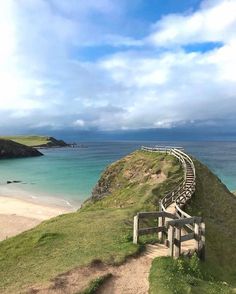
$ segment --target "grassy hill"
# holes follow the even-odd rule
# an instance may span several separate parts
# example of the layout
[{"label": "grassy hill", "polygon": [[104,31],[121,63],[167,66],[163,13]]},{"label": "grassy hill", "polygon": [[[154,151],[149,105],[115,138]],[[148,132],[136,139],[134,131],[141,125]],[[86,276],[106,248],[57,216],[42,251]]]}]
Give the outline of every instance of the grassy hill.
[{"label": "grassy hill", "polygon": [[188,205],[185,209],[189,214],[197,216],[202,216],[206,224],[206,261],[202,263],[185,259],[176,261],[169,258],[159,258],[154,260],[150,275],[150,294],[180,293],[178,294],[188,293],[236,293],[233,289],[236,285],[236,257],[235,253],[236,243],[236,198],[226,187],[208,168],[196,160],[194,162],[196,170],[197,180],[196,191]]},{"label": "grassy hill", "polygon": [[[141,247],[132,244],[132,224],[133,216],[138,209],[157,209],[156,204],[166,189],[172,188],[175,183],[180,181],[182,177],[182,170],[174,157],[147,153],[139,151],[111,165],[105,172],[102,178],[105,182],[109,182],[113,193],[100,201],[90,200],[79,212],[60,216],[45,222],[35,228],[0,243],[0,293],[14,293],[36,283],[45,283],[60,273],[67,271],[77,266],[89,265],[93,260],[100,260],[105,263],[114,264],[123,262],[126,257],[137,253]],[[159,183],[155,179],[161,173],[163,181]]]},{"label": "grassy hill", "polygon": [[[132,244],[132,230],[133,216],[137,211],[158,210],[158,200],[164,196],[165,192],[170,190],[183,178],[182,169],[175,157],[167,155],[137,151],[109,166],[102,176],[94,190],[92,196],[78,212],[60,216],[44,222],[35,228],[0,243],[0,293],[19,293],[33,285],[46,284],[54,277],[61,273],[68,271],[76,267],[86,266],[98,260],[110,264],[122,263],[127,257],[138,253],[143,248],[142,244],[138,245]],[[234,229],[232,234],[226,229],[223,235],[226,239],[225,243],[220,242],[219,229],[227,228],[230,223],[233,227],[235,220],[236,199],[206,167],[196,161],[198,180],[197,191],[191,205],[191,213],[203,215],[206,221],[207,259],[206,264],[191,267],[197,270],[199,266],[203,276],[199,277],[201,293],[217,293],[222,284],[218,286],[217,282],[206,274],[205,266],[211,271],[210,276],[215,275],[220,279],[222,274],[225,281],[235,283],[233,273],[236,269],[234,255],[236,236]],[[163,292],[160,276],[168,276],[176,265],[170,266],[174,261],[168,259],[155,259],[150,277],[151,289],[156,289],[153,293],[174,293],[168,288]],[[184,291],[175,293],[198,293],[191,277],[186,282],[186,287]],[[179,277],[185,277],[185,265],[177,264],[180,269]],[[227,221],[222,215],[227,215]],[[222,201],[229,202],[222,205]],[[159,285],[156,281],[159,276]]]},{"label": "grassy hill", "polygon": [[34,148],[27,146],[21,144],[10,140],[0,139],[0,159],[18,158],[23,157],[29,157],[40,156],[43,154]]},{"label": "grassy hill", "polygon": [[236,283],[236,257],[235,253],[236,243],[236,198],[227,188],[208,168],[198,161],[196,159],[194,163],[197,170],[197,180],[196,191],[194,196],[186,209],[193,215],[199,215],[203,217],[206,224],[206,247],[207,249],[206,253],[207,259],[205,265],[221,278],[229,282]]},{"label": "grassy hill", "polygon": [[60,140],[56,140],[55,138],[46,136],[1,136],[0,138],[3,139],[11,140],[18,143],[28,146],[35,147],[44,147],[63,146],[67,146],[67,145],[64,141]]}]

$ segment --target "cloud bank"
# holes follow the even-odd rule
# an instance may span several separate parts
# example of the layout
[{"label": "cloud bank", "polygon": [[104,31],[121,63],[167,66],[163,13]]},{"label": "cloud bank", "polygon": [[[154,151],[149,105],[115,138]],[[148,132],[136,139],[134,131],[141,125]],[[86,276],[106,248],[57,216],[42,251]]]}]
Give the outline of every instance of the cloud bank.
[{"label": "cloud bank", "polygon": [[137,5],[143,5],[141,1],[105,0],[96,1],[36,0],[9,0],[0,2],[0,133],[34,129],[57,130],[63,129],[82,130],[124,130],[146,128],[169,128],[191,124],[202,126],[218,126],[224,120],[230,125],[235,125],[236,105],[236,0],[204,0],[196,11],[187,10],[180,14],[167,14],[153,22],[145,21],[146,33],[137,37],[136,27],[137,21],[130,16],[130,11]]}]

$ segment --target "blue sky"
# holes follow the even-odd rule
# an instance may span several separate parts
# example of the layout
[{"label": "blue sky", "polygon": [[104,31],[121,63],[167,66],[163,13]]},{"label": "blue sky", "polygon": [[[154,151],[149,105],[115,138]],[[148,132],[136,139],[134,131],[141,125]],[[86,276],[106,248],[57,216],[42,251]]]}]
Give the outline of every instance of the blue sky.
[{"label": "blue sky", "polygon": [[161,129],[162,131],[188,128],[213,129],[221,128],[234,129],[236,113],[236,0],[128,0],[7,0],[0,3],[0,133],[47,133],[64,131],[73,132],[108,132]]}]

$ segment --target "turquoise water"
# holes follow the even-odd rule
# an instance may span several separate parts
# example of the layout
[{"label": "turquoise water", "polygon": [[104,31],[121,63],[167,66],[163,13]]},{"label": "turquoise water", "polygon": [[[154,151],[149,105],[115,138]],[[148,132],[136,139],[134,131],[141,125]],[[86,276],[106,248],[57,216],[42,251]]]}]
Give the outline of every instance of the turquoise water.
[{"label": "turquoise water", "polygon": [[[142,145],[168,144],[183,146],[185,150],[200,159],[212,169],[217,174],[230,190],[236,190],[236,142],[138,142],[113,142],[91,143],[85,143],[88,148],[75,148],[43,149],[42,152],[46,155],[42,157],[21,159],[0,160],[0,180],[1,184],[0,189],[8,187],[10,188],[14,187],[41,197],[46,196],[51,196],[68,200],[73,202],[80,203],[90,195],[92,190],[105,167],[112,162],[120,158],[138,148]],[[17,184],[6,185],[7,180],[18,180],[23,182]]]}]

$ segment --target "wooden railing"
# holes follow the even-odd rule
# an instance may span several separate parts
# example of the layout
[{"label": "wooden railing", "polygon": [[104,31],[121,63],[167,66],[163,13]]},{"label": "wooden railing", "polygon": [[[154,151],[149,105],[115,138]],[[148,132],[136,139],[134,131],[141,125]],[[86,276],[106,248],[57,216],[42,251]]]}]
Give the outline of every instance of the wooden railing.
[{"label": "wooden railing", "polygon": [[[180,256],[181,252],[181,243],[192,239],[196,240],[194,248],[201,258],[205,259],[205,224],[203,222],[201,217],[193,217],[183,210],[185,205],[195,192],[196,180],[196,173],[194,164],[191,158],[187,154],[183,152],[183,148],[179,147],[164,146],[155,146],[154,148],[146,147],[142,147],[141,149],[148,152],[163,152],[172,155],[178,159],[183,168],[184,174],[183,181],[171,191],[164,196],[159,205],[160,212],[139,212],[134,218],[134,223],[133,242],[137,244],[139,240],[139,236],[144,234],[157,233],[160,240],[166,244],[169,248],[169,255],[176,258]],[[157,226],[155,227],[140,228],[139,220],[145,218],[152,218],[157,219]]]}]

